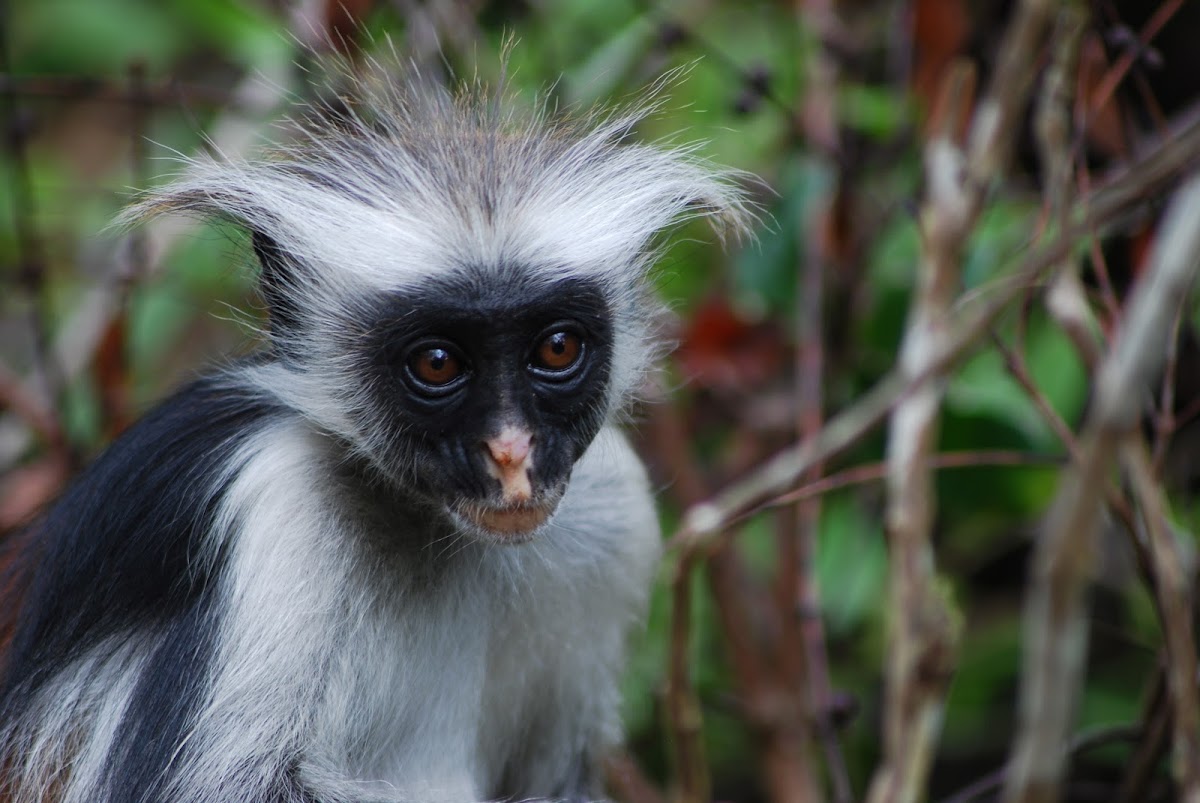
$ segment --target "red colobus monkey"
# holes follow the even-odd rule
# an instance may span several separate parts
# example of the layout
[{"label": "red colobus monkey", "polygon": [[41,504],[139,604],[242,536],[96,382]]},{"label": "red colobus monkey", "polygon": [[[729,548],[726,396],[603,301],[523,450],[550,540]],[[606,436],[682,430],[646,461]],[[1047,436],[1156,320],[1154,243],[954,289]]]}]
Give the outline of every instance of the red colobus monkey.
[{"label": "red colobus monkey", "polygon": [[0,799],[17,803],[178,803],[386,801],[589,800],[601,796],[597,758],[618,736],[618,682],[628,632],[642,615],[659,551],[658,527],[643,468],[614,424],[657,350],[651,324],[658,311],[645,283],[658,233],[684,218],[702,215],[736,229],[745,224],[745,201],[732,180],[688,151],[627,142],[643,111],[575,120],[509,108],[480,90],[461,94],[365,79],[354,88],[359,99],[333,121],[310,121],[300,142],[253,162],[192,161],[180,179],[134,206],[127,220],[178,211],[225,216],[250,231],[269,319],[265,349],[178,391],[111,446],[21,540],[0,618],[14,635],[0,662]]}]

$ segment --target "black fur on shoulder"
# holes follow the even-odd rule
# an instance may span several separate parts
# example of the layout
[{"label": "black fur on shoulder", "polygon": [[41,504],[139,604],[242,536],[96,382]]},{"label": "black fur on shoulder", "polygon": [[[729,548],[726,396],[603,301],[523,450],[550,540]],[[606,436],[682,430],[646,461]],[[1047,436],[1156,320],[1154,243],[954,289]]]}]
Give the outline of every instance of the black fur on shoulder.
[{"label": "black fur on shoulder", "polygon": [[51,509],[26,532],[15,534],[1,615],[12,630],[12,640],[0,666],[0,725],[16,720],[42,684],[75,659],[107,641],[116,645],[140,632],[162,633],[134,692],[129,709],[141,718],[126,717],[106,771],[113,788],[139,789],[138,799],[151,790],[177,743],[178,736],[204,682],[202,668],[208,664],[215,631],[214,581],[222,560],[200,541],[209,531],[223,491],[225,469],[239,445],[257,429],[253,423],[277,410],[272,403],[216,377],[187,386],[132,427],[80,476]]}]

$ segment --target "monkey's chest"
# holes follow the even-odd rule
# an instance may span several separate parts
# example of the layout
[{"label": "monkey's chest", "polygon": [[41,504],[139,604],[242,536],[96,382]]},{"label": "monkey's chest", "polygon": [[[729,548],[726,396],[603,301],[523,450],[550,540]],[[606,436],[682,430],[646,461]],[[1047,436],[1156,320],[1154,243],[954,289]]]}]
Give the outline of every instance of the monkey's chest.
[{"label": "monkey's chest", "polygon": [[615,656],[602,656],[604,639],[582,641],[570,618],[579,613],[581,600],[543,598],[550,591],[532,577],[519,587],[494,582],[431,597],[417,593],[398,596],[396,609],[378,608],[346,642],[347,650],[332,668],[310,748],[313,754],[344,757],[346,776],[361,781],[381,781],[426,801],[471,801],[542,792],[579,759],[580,732],[589,714],[588,687],[597,688],[590,663],[611,664]]}]

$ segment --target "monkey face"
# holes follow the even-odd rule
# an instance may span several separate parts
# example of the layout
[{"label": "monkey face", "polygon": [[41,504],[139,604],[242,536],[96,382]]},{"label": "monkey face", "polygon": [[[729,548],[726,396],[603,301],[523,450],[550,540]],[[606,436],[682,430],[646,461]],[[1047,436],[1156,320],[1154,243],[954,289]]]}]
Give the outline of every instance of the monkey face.
[{"label": "monkey face", "polygon": [[613,344],[611,314],[598,285],[589,280],[532,278],[517,271],[463,271],[382,300],[369,328],[359,339],[358,361],[367,383],[358,391],[357,422],[365,451],[388,475],[444,510],[458,527],[481,538],[505,541],[526,541],[549,519],[566,489],[572,468],[596,435],[606,415]]}]

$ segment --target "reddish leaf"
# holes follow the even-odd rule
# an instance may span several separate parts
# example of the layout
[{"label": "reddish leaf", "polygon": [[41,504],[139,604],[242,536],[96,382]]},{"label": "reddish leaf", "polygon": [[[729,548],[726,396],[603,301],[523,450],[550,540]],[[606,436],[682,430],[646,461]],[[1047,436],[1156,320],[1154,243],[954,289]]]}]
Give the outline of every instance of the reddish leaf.
[{"label": "reddish leaf", "polygon": [[6,473],[0,483],[0,533],[8,532],[31,520],[37,512],[56,496],[65,484],[70,474],[69,463],[59,456],[51,454],[37,461]]},{"label": "reddish leaf", "polygon": [[932,118],[943,76],[955,58],[965,53],[971,28],[967,7],[962,0],[917,0],[913,6],[913,39],[914,61],[912,76],[912,89],[924,108],[930,110]]},{"label": "reddish leaf", "polygon": [[1132,277],[1135,280],[1140,277],[1147,263],[1147,259],[1156,238],[1157,226],[1151,223],[1143,226],[1131,233],[1129,243],[1129,255]]},{"label": "reddish leaf", "polygon": [[374,0],[331,0],[324,5],[324,24],[329,41],[339,50],[346,54],[352,54],[355,49],[354,44],[364,30],[362,22],[373,6]]},{"label": "reddish leaf", "polygon": [[782,334],[773,324],[750,322],[736,312],[724,297],[712,297],[698,308],[685,330],[676,357],[689,379],[701,386],[731,390],[745,390],[749,387],[761,386],[780,373],[788,351]]},{"label": "reddish leaf", "polygon": [[1111,67],[1099,34],[1092,33],[1084,37],[1080,54],[1078,95],[1086,104],[1087,123],[1086,132],[1088,144],[1100,154],[1109,157],[1120,157],[1128,155],[1128,145],[1122,120],[1123,114],[1120,102],[1115,93],[1101,94],[1104,88],[1106,76]]},{"label": "reddish leaf", "polygon": [[110,441],[130,424],[130,384],[127,360],[126,316],[118,313],[108,324],[93,356],[93,372],[100,400],[104,433]]}]

